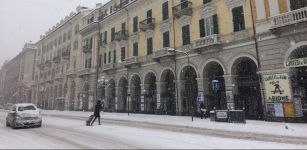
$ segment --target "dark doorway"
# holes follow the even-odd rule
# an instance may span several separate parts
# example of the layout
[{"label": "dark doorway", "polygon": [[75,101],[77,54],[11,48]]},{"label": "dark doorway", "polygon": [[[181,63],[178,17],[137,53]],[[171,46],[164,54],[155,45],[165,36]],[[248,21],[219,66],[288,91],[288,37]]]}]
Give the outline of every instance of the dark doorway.
[{"label": "dark doorway", "polygon": [[131,80],[131,108],[132,106],[131,110],[132,112],[137,113],[141,112],[141,85],[140,87],[141,82],[140,77],[138,75],[134,75]]},{"label": "dark doorway", "polygon": [[145,85],[147,86],[147,90],[145,92],[145,100],[144,98],[145,104],[145,113],[154,114],[156,109],[157,99],[156,94],[157,96],[156,85],[156,76],[152,73],[150,73],[146,75],[145,80]]},{"label": "dark doorway", "polygon": [[233,75],[237,75],[236,79],[238,88],[238,93],[234,95],[235,109],[242,110],[244,110],[247,119],[260,120],[264,119],[263,118],[263,113],[261,97],[259,79],[257,73],[257,67],[254,61],[248,58],[243,57],[245,58],[239,58],[234,64],[232,70]]}]

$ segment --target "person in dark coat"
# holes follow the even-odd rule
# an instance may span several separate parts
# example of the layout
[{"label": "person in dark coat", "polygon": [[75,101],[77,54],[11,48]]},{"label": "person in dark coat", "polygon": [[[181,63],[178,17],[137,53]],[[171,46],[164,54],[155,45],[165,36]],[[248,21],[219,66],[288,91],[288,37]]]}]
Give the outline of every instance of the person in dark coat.
[{"label": "person in dark coat", "polygon": [[101,101],[98,101],[96,105],[95,106],[94,115],[95,117],[92,122],[91,125],[93,125],[93,124],[98,117],[98,121],[99,125],[101,125],[100,120],[100,113],[102,110]]},{"label": "person in dark coat", "polygon": [[201,119],[205,118],[206,120],[205,112],[206,114],[206,111],[204,103],[202,102],[199,107],[200,107],[200,111]]}]

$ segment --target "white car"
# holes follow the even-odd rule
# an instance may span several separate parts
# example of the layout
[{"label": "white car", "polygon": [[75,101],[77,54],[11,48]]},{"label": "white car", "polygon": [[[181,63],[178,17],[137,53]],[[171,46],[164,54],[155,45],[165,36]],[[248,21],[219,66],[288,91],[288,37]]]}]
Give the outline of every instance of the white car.
[{"label": "white car", "polygon": [[6,126],[11,126],[12,128],[25,127],[41,127],[42,123],[42,119],[41,110],[37,108],[34,104],[28,103],[19,103],[21,104],[17,104],[13,105],[6,118]]}]

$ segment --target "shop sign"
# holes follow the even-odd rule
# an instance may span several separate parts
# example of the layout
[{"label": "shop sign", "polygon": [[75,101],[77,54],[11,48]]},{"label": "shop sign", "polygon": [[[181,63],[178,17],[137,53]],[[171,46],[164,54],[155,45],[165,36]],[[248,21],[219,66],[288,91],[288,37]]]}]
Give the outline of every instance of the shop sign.
[{"label": "shop sign", "polygon": [[216,113],[216,117],[220,119],[224,119],[228,118],[227,113],[227,111],[217,111]]},{"label": "shop sign", "polygon": [[266,92],[267,102],[285,102],[290,100],[291,96],[290,91],[289,78],[287,74],[276,74],[272,75],[264,75],[264,79],[265,87]]},{"label": "shop sign", "polygon": [[296,67],[307,66],[307,57],[304,58],[292,59],[291,59],[286,62],[286,66],[291,68],[292,67]]}]

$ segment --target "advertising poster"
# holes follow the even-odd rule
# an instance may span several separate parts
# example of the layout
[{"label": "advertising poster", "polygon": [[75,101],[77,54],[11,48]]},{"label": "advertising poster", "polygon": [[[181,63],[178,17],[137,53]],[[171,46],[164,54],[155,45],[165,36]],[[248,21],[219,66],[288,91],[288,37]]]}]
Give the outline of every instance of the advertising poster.
[{"label": "advertising poster", "polygon": [[275,112],[274,103],[268,103],[267,106],[267,112],[270,118],[271,117],[275,117]]},{"label": "advertising poster", "polygon": [[294,105],[293,102],[285,102],[284,105],[285,117],[295,117]]},{"label": "advertising poster", "polygon": [[198,100],[199,104],[200,102],[204,102],[204,96],[203,92],[198,92],[198,98],[197,96]]},{"label": "advertising poster", "polygon": [[302,117],[303,115],[303,111],[302,107],[301,98],[300,96],[296,96],[293,98],[295,109],[296,117]]},{"label": "advertising poster", "polygon": [[291,97],[290,91],[289,80],[289,76],[286,74],[276,74],[272,75],[264,75],[263,81],[264,80],[266,94],[267,102],[279,103],[282,102],[290,101]]},{"label": "advertising poster", "polygon": [[157,94],[157,104],[156,109],[159,109],[160,107],[161,99],[160,98],[160,94]]},{"label": "advertising poster", "polygon": [[233,92],[231,91],[226,91],[226,98],[228,103],[231,102],[233,102]]},{"label": "advertising poster", "polygon": [[281,103],[274,103],[275,117],[284,117],[283,106],[283,104]]}]

